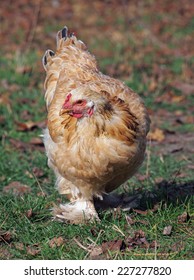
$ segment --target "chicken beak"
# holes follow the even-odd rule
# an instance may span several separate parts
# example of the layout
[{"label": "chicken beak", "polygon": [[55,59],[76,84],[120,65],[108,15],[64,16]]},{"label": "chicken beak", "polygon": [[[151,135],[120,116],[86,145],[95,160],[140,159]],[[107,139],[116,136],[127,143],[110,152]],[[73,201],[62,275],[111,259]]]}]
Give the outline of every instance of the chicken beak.
[{"label": "chicken beak", "polygon": [[68,108],[64,108],[62,107],[59,113],[59,116],[61,116],[61,115],[70,113],[72,110],[73,109]]}]

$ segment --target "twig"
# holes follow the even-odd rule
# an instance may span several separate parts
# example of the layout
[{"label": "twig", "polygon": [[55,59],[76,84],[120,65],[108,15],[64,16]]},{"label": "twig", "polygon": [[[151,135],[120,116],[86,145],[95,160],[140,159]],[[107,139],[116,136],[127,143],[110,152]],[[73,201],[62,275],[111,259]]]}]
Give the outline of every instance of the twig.
[{"label": "twig", "polygon": [[91,253],[92,250],[97,246],[97,242],[102,232],[103,234],[104,230],[100,230],[97,237],[95,241],[93,241],[90,237],[86,238],[93,243],[89,245],[91,247],[89,248],[88,246],[88,251],[84,259],[86,259],[88,257],[89,253]]},{"label": "twig", "polygon": [[34,37],[37,24],[40,11],[41,1],[42,0],[37,0],[34,11],[34,15],[31,27],[29,33],[25,46],[25,51],[27,51],[29,49]]},{"label": "twig", "polygon": [[97,237],[95,241],[93,241],[89,236],[87,239],[92,242],[96,247],[97,243],[97,242],[102,232],[104,232],[104,230],[100,230]]},{"label": "twig", "polygon": [[45,193],[42,188],[39,181],[38,180],[38,179],[34,173],[34,171],[32,174],[37,183],[39,188],[40,188],[40,190],[42,193],[42,195],[45,195]]},{"label": "twig", "polygon": [[79,247],[85,250],[86,252],[87,250],[87,253],[85,257],[84,258],[85,260],[88,256],[97,245],[96,243],[100,236],[103,231],[104,230],[100,230],[99,234],[98,235],[96,240],[95,241],[91,240],[88,236],[88,239],[93,243],[87,246],[89,247],[86,247],[79,242],[76,238],[73,238],[73,239]]},{"label": "twig", "polygon": [[9,216],[9,215],[8,213],[4,220],[0,226],[0,228],[1,228],[8,218]]},{"label": "twig", "polygon": [[80,247],[86,251],[89,252],[92,250],[88,248],[87,248],[83,245],[74,237],[73,239],[79,247]]},{"label": "twig", "polygon": [[116,231],[119,232],[122,236],[126,236],[125,235],[121,230],[119,227],[114,224],[112,228]]}]

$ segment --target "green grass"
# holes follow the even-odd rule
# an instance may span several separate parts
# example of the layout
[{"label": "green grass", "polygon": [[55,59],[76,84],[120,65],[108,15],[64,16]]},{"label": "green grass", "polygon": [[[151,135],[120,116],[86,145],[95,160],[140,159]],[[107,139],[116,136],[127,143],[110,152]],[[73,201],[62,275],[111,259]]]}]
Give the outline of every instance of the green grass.
[{"label": "green grass", "polygon": [[[74,238],[80,241],[83,246],[87,247],[92,243],[91,240],[96,241],[97,237],[92,234],[91,228],[97,232],[102,232],[98,240],[97,244],[102,244],[102,242],[116,240],[120,239],[125,240],[129,235],[131,236],[137,230],[142,229],[146,234],[146,238],[148,242],[157,241],[158,245],[157,252],[152,249],[135,248],[131,251],[127,250],[124,252],[110,252],[108,256],[114,258],[117,254],[117,259],[174,259],[193,258],[193,238],[191,235],[190,224],[181,225],[177,224],[177,217],[185,211],[191,211],[189,201],[186,206],[183,204],[175,207],[171,205],[167,206],[160,206],[157,213],[150,212],[143,220],[147,225],[141,225],[142,217],[137,214],[133,214],[133,218],[137,221],[135,225],[127,226],[124,212],[119,218],[115,219],[112,212],[101,213],[102,220],[100,224],[80,225],[64,225],[60,223],[51,221],[51,217],[49,211],[53,200],[57,198],[53,195],[45,197],[37,197],[28,195],[20,198],[15,198],[11,196],[4,196],[1,200],[0,207],[6,209],[1,218],[4,222],[3,226],[4,230],[10,231],[12,240],[9,246],[6,244],[0,247],[8,247],[13,259],[82,259],[86,257],[87,252],[78,246],[74,240]],[[63,237],[64,243],[56,249],[49,246],[49,241],[55,237]],[[30,246],[36,246],[40,251],[37,255],[33,256],[29,254],[27,248]],[[170,225],[173,227],[171,236],[164,236],[162,233],[165,226]],[[33,216],[27,219],[26,214],[29,209],[32,209]],[[180,242],[184,248],[180,252],[180,248],[175,248]],[[18,244],[24,244],[23,249],[18,249]],[[114,229],[119,227],[119,231]],[[124,233],[124,237],[120,232]]]},{"label": "green grass", "polygon": [[[118,250],[105,252],[95,258],[124,259],[194,259],[194,203],[193,194],[194,176],[192,166],[194,159],[193,153],[165,153],[166,146],[171,144],[164,142],[148,146],[147,156],[139,172],[139,176],[149,175],[143,179],[139,179],[135,175],[125,186],[120,188],[118,192],[126,192],[130,195],[141,194],[140,208],[143,212],[112,210],[99,211],[101,222],[82,225],[63,224],[52,220],[51,209],[54,203],[59,203],[65,199],[57,193],[54,186],[55,180],[53,173],[47,166],[47,161],[44,149],[39,149],[37,145],[25,146],[35,137],[39,137],[42,132],[40,128],[27,131],[18,131],[18,121],[23,123],[27,121],[40,122],[46,118],[46,113],[43,92],[44,74],[38,69],[41,56],[32,50],[27,53],[17,53],[8,58],[1,55],[0,64],[0,74],[2,81],[0,105],[0,204],[0,259],[89,259],[89,252],[81,247],[90,248],[93,243],[99,246],[108,241],[121,240],[127,244],[129,237],[133,238],[136,232],[142,230],[149,244],[157,243],[157,247],[152,246],[144,248],[141,244],[133,245],[132,249],[126,248],[122,251]],[[136,46],[132,35],[130,46],[132,47],[128,53],[126,49],[127,41],[115,45],[107,39],[93,38],[90,47],[90,51],[102,49],[111,54],[98,58],[101,69],[106,72],[109,66],[113,65],[116,69],[121,64],[125,63],[132,67],[132,73],[124,78],[120,77],[129,86],[139,93],[154,116],[162,109],[173,115],[177,111],[181,111],[186,117],[192,113],[193,95],[186,96],[186,102],[174,103],[165,101],[160,103],[156,102],[157,97],[165,93],[167,84],[173,76],[182,77],[183,66],[186,62],[183,57],[167,56],[162,58],[166,63],[170,76],[169,80],[164,80],[154,92],[149,93],[149,79],[154,73],[152,66],[158,63],[155,54],[151,52],[138,59],[133,57]],[[184,134],[193,132],[193,124],[186,123],[176,126],[164,118],[159,128]],[[31,192],[20,196],[4,192],[4,187],[15,181],[30,187]],[[189,216],[188,221],[178,224],[178,218],[183,212],[187,212]],[[63,238],[62,245],[51,247],[51,240],[59,237]],[[45,26],[45,34],[56,31],[57,24]],[[172,225],[172,231],[169,236],[163,234],[164,227]],[[23,142],[22,147],[13,146],[11,139]],[[122,17],[114,20],[124,28],[125,22]],[[184,34],[184,30],[177,30],[175,36],[180,39]],[[24,36],[21,31],[17,36],[18,44]],[[131,225],[127,223],[127,215],[135,221]],[[141,42],[142,46],[146,47],[148,43],[147,39]],[[170,88],[175,95],[182,94],[175,89]],[[4,235],[5,231],[11,235],[7,240]],[[97,25],[104,25],[103,21],[99,20]],[[150,17],[144,19],[149,22]],[[153,210],[157,205],[157,211]],[[188,27],[187,33],[191,32]],[[143,27],[139,28],[140,33]]]}]

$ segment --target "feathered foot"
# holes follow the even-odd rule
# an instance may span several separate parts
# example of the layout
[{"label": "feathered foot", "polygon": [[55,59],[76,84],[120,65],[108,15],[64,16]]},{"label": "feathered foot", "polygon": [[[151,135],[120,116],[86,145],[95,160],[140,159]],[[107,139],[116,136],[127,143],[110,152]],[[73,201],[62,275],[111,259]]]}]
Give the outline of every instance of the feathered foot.
[{"label": "feathered foot", "polygon": [[77,201],[63,205],[61,203],[59,206],[55,206],[52,213],[54,217],[54,220],[57,220],[63,222],[68,222],[72,224],[76,224],[85,223],[88,221],[92,221],[97,220],[95,221],[100,221],[100,220],[96,211],[94,205],[92,201],[85,201],[77,200]]}]

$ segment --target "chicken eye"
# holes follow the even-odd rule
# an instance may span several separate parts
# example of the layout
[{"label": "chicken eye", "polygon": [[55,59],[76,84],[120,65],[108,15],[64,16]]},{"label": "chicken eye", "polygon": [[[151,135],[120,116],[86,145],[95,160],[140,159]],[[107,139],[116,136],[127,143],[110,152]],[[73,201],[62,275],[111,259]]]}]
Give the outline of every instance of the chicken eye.
[{"label": "chicken eye", "polygon": [[80,100],[82,99],[78,100],[74,103],[77,105],[83,105],[84,104],[84,100]]}]

